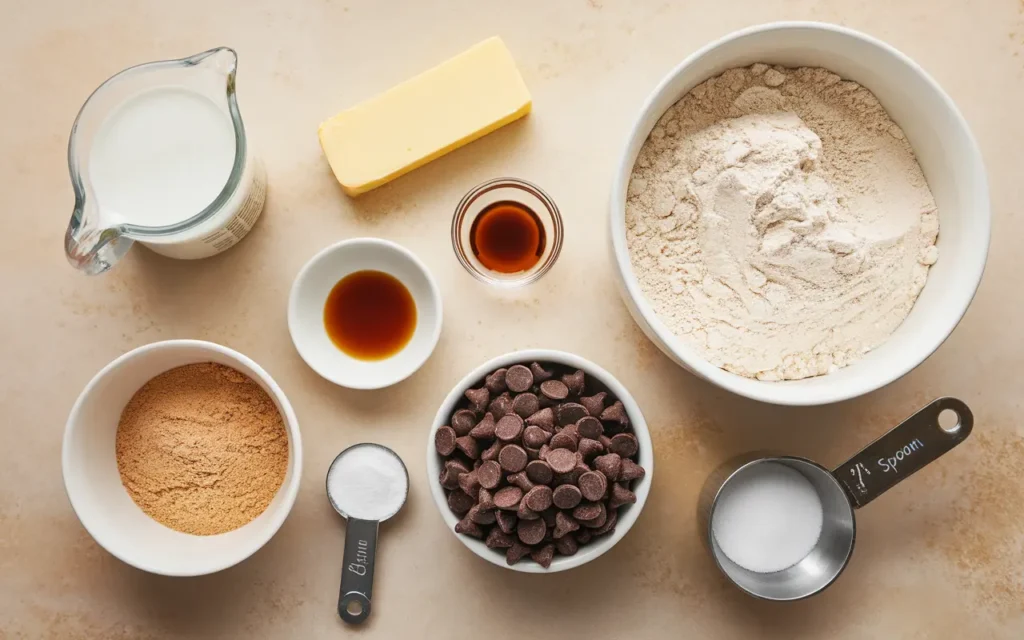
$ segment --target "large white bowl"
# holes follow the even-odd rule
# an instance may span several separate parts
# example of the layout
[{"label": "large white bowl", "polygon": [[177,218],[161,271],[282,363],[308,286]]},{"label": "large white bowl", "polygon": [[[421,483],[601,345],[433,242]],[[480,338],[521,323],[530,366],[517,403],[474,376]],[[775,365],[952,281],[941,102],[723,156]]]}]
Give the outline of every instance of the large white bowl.
[{"label": "large white bowl", "polygon": [[[117,558],[139,569],[168,576],[195,576],[216,572],[241,562],[262,547],[279,529],[294,504],[300,483],[302,464],[302,445],[297,419],[284,393],[263,368],[241,353],[214,343],[196,340],[170,340],[145,345],[120,356],[101,370],[86,386],[73,407],[67,422],[63,443],[62,464],[66,492],[77,517],[97,543]],[[122,411],[135,392],[152,378],[172,368],[199,362],[213,362],[229,366],[247,375],[264,389],[274,401],[283,418],[289,441],[289,462],[284,481],[266,510],[251,522],[230,532],[208,536],[197,536],[173,530],[155,521],[135,504],[121,482],[115,455],[116,432]]]},{"label": "large white bowl", "polygon": [[[623,298],[639,327],[669,357],[693,373],[725,389],[756,400],[785,405],[819,405],[856,397],[891,383],[921,363],[948,337],[968,308],[982,277],[990,237],[990,202],[984,167],[975,139],[953,102],[924,70],[901,52],[874,38],[843,27],[821,23],[781,22],[741,30],[710,44],[688,57],[665,77],[644,104],[619,161],[610,201],[611,247]],[[939,216],[938,261],[931,269],[927,283],[908,317],[887,341],[851,365],[828,375],[796,381],[769,382],[746,378],[717,368],[672,333],[658,318],[640,288],[629,260],[624,221],[626,192],[637,153],[663,113],[697,84],[726,70],[756,63],[824,67],[871,90],[905,133],[915,152],[935,198]]]},{"label": "large white bowl", "polygon": [[[427,481],[436,505],[449,530],[468,548],[480,557],[496,565],[524,573],[552,573],[577,567],[598,558],[612,548],[630,530],[643,508],[649,493],[654,471],[654,458],[651,440],[647,425],[638,405],[623,385],[607,371],[589,360],[563,351],[539,349],[512,352],[497,357],[477,367],[455,386],[439,408],[428,436],[426,457]],[[453,532],[459,519],[448,507],[447,499],[439,480],[443,459],[436,451],[434,441],[436,430],[447,423],[466,390],[481,385],[486,375],[497,369],[515,364],[533,362],[552,362],[583,370],[586,376],[595,378],[623,403],[639,445],[638,462],[645,470],[645,476],[637,482],[633,490],[637,498],[636,503],[620,507],[614,532],[584,546],[573,556],[556,555],[549,568],[545,569],[527,557],[515,565],[508,565],[502,552],[487,548],[483,541]]]}]

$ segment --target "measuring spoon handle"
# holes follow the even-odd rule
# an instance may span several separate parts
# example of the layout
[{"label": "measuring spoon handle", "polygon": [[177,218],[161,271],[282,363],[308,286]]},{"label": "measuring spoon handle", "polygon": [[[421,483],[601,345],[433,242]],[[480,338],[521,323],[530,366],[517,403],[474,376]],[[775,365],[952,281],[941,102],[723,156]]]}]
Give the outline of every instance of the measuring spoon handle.
[{"label": "measuring spoon handle", "polygon": [[[867,504],[900,482],[947,452],[967,438],[973,427],[973,415],[965,403],[955,398],[945,397],[936,400],[918,411],[856,454],[832,472],[842,485],[854,506],[858,508]],[[955,428],[947,430],[940,427],[939,414],[945,410],[951,410],[957,415],[958,421]]]},{"label": "measuring spoon handle", "polygon": [[344,556],[338,608],[339,615],[346,623],[357,624],[364,622],[370,616],[374,566],[379,522],[348,517],[347,523]]}]

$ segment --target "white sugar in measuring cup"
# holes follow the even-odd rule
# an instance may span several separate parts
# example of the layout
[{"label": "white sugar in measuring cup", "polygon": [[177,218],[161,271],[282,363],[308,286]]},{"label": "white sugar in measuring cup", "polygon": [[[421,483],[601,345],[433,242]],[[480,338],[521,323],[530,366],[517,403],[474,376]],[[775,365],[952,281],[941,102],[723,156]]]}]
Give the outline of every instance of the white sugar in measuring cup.
[{"label": "white sugar in measuring cup", "polygon": [[374,443],[364,443],[351,446],[340,453],[332,463],[328,471],[326,484],[328,497],[334,509],[347,520],[343,567],[338,606],[338,613],[345,622],[356,624],[364,622],[370,616],[374,568],[379,524],[395,515],[406,502],[409,484],[407,469],[398,455],[389,448]]},{"label": "white sugar in measuring cup", "polygon": [[159,254],[182,260],[210,257],[236,244],[249,232],[262,212],[265,198],[265,171],[248,144],[235,96],[236,52],[222,46],[187,58],[136,65],[111,77],[92,93],[81,109],[72,128],[68,150],[69,168],[76,204],[65,236],[65,250],[70,264],[91,275],[107,271],[137,240]]},{"label": "white sugar in measuring cup", "polygon": [[[810,460],[789,456],[743,455],[726,462],[709,476],[702,489],[698,506],[698,521],[702,537],[719,568],[735,584],[745,592],[762,599],[780,601],[798,600],[819,593],[833,583],[845,568],[852,554],[856,534],[855,511],[942,455],[967,438],[973,428],[973,416],[966,404],[954,398],[945,397],[934,401],[911,416],[832,471]],[[726,554],[716,537],[714,529],[716,510],[729,490],[750,479],[750,474],[767,471],[766,465],[781,465],[802,475],[812,486],[821,506],[821,532],[807,554],[794,564],[777,571],[759,572],[738,564]],[[955,414],[955,423],[944,426],[939,415],[948,412]]]}]

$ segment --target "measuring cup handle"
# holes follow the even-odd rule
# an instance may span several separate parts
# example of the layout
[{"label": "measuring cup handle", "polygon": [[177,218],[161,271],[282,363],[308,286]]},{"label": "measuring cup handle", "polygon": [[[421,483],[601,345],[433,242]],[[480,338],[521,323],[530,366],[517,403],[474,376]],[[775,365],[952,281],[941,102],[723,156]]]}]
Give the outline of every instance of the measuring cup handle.
[{"label": "measuring cup handle", "polygon": [[[921,409],[859,452],[832,472],[842,485],[854,506],[858,508],[867,504],[889,489],[950,450],[967,438],[973,428],[973,416],[966,404],[955,398],[946,397],[938,399]],[[948,431],[939,425],[939,414],[945,410],[952,410],[958,417],[957,425]]]},{"label": "measuring cup handle", "polygon": [[338,607],[338,613],[345,622],[355,624],[363,623],[370,616],[375,553],[379,523],[375,521],[349,518],[347,524],[342,574]]}]

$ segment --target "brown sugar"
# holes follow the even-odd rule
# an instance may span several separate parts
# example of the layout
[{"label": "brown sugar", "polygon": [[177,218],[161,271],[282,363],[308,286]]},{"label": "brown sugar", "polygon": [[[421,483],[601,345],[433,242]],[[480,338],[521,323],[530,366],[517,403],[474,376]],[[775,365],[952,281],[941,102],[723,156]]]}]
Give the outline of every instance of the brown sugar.
[{"label": "brown sugar", "polygon": [[116,437],[116,458],[122,482],[135,504],[158,522],[178,531],[198,535],[213,535],[237,529],[259,516],[267,507],[283,482],[288,463],[288,439],[282,417],[272,399],[257,383],[235,369],[215,363],[200,363],[174,368],[151,379],[131,399],[121,414]]}]

